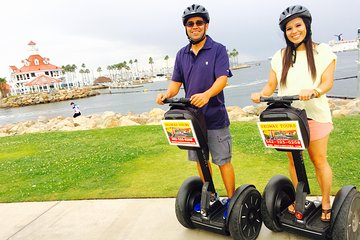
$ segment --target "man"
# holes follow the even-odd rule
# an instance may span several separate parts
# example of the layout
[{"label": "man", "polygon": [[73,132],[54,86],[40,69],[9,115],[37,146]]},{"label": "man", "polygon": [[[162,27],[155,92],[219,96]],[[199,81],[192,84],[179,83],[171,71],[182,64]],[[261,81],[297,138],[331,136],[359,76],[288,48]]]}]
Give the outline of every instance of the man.
[{"label": "man", "polygon": [[70,103],[70,104],[72,108],[74,111],[73,119],[74,118],[75,118],[81,115],[80,109],[78,105],[77,105],[73,102]]},{"label": "man", "polygon": [[[229,127],[230,123],[224,102],[224,95],[223,90],[226,86],[228,77],[232,76],[229,66],[229,60],[226,49],[223,45],[212,40],[206,33],[208,29],[210,20],[208,11],[202,5],[193,4],[185,9],[182,16],[182,20],[185,27],[186,35],[191,43],[184,47],[177,53],[173,74],[166,93],[160,93],[157,97],[156,102],[161,105],[165,99],[173,97],[179,92],[181,86],[184,85],[185,93],[185,97],[190,98],[191,104],[201,109],[205,117],[208,131],[208,143],[213,163],[219,166],[222,178],[227,192],[228,198],[227,205],[234,192],[235,188],[235,176],[231,160],[231,154],[232,142]],[[197,156],[195,151],[190,150],[188,154],[189,160],[197,161],[197,165],[200,177],[204,183],[204,179]],[[198,211],[199,206],[195,206],[195,211]],[[227,209],[224,214],[224,219],[227,214]]]}]

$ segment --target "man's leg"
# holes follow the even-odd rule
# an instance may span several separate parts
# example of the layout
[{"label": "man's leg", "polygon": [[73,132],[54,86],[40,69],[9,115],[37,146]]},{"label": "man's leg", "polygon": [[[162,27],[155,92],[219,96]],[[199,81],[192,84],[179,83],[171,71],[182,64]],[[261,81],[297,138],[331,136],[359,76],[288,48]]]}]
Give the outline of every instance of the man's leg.
[{"label": "man's leg", "polygon": [[235,190],[235,176],[233,166],[231,162],[228,162],[221,166],[219,166],[222,178],[227,192],[228,198],[231,198]]}]

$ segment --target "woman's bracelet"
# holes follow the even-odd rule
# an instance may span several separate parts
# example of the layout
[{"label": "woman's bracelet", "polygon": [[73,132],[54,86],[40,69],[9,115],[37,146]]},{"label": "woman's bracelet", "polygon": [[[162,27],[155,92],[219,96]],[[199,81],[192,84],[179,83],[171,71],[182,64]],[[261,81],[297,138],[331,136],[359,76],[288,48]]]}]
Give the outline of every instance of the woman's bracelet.
[{"label": "woman's bracelet", "polygon": [[318,88],[314,88],[316,89],[312,89],[314,90],[316,94],[316,98],[320,97],[323,93],[324,92],[320,89]]}]

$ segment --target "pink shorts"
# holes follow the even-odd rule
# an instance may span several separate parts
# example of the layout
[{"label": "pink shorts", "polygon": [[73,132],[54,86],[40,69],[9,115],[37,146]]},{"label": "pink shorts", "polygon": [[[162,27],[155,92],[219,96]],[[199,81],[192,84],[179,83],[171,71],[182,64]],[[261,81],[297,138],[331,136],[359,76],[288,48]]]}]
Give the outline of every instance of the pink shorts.
[{"label": "pink shorts", "polygon": [[318,140],[325,137],[329,134],[330,134],[333,129],[333,124],[331,123],[321,123],[314,120],[308,120],[308,122],[310,130],[310,141],[313,141]]}]

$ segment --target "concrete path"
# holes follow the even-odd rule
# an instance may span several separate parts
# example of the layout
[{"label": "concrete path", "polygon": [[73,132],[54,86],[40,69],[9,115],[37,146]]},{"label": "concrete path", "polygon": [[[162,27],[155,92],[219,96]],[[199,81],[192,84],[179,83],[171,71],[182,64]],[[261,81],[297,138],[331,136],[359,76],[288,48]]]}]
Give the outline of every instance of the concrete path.
[{"label": "concrete path", "polygon": [[[182,240],[186,239],[207,240],[228,240],[233,239],[228,236],[224,236],[198,229],[187,229],[180,225],[176,219],[174,207],[175,203],[175,199],[171,198],[165,199],[127,199],[105,200],[65,201],[18,203],[0,203],[0,240],[13,240],[17,239],[26,240],[113,240],[117,239],[126,240]],[[283,240],[308,239],[287,233],[272,233],[263,225],[258,239],[262,240],[269,239]]]}]

